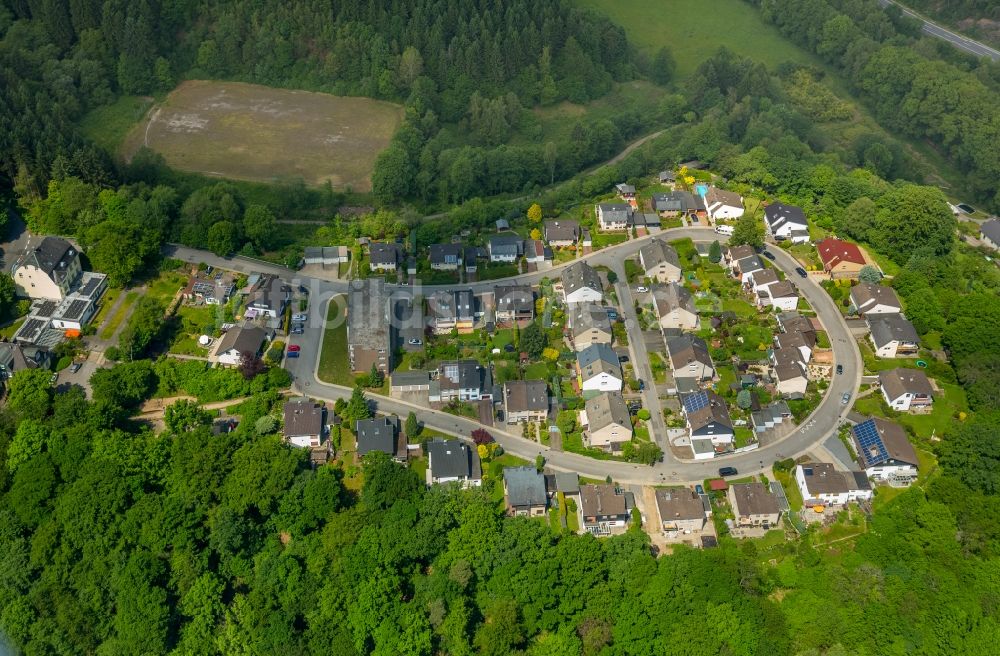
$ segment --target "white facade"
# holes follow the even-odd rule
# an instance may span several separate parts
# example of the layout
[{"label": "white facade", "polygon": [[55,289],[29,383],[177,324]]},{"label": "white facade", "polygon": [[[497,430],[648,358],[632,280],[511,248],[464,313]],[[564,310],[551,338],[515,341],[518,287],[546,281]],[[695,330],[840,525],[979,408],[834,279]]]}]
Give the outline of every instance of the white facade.
[{"label": "white facade", "polygon": [[770,294],[770,287],[768,287],[768,293],[769,303],[772,307],[777,308],[782,311],[792,311],[796,309],[798,305],[798,296],[789,296],[776,298]]},{"label": "white facade", "polygon": [[603,292],[588,287],[581,287],[572,291],[571,293],[564,293],[566,303],[600,303],[603,299]]},{"label": "white facade", "polygon": [[898,482],[901,480],[916,480],[918,473],[917,467],[909,464],[901,464],[891,465],[887,464],[883,465],[872,466],[865,469],[865,473],[871,480],[879,482]]},{"label": "white facade", "polygon": [[583,391],[597,391],[608,392],[621,391],[623,382],[621,379],[607,372],[601,372],[588,379],[582,379],[581,387]]},{"label": "white facade", "polygon": [[[849,485],[849,489],[836,492],[809,491],[803,465],[797,465],[795,471],[795,479],[803,500],[821,500],[827,505],[845,505],[852,502],[872,500],[873,495],[872,489],[857,489]],[[843,472],[833,472],[841,476]]]}]

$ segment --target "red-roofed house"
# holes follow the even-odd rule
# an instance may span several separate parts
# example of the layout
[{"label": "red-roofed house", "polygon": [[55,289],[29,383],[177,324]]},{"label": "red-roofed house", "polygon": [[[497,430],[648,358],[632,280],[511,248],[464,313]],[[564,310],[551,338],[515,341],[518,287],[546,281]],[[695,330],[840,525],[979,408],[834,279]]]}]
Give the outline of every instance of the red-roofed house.
[{"label": "red-roofed house", "polygon": [[855,244],[834,238],[827,238],[817,243],[817,251],[825,269],[833,279],[856,279],[861,269],[868,263],[861,249]]}]

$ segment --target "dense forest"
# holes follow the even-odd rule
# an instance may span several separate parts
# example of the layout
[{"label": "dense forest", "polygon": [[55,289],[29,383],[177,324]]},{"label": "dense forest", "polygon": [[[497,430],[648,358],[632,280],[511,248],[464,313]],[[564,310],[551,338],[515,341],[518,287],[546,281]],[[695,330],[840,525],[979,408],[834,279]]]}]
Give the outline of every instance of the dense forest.
[{"label": "dense forest", "polygon": [[1000,208],[1000,160],[994,145],[1000,137],[1000,67],[985,61],[971,66],[969,59],[947,43],[928,39],[914,44],[920,33],[919,23],[908,19],[895,19],[874,0],[751,0],[760,7],[764,19],[778,26],[785,35],[815,53],[842,73],[883,126],[900,134],[931,143],[967,174],[967,186],[994,210]]}]

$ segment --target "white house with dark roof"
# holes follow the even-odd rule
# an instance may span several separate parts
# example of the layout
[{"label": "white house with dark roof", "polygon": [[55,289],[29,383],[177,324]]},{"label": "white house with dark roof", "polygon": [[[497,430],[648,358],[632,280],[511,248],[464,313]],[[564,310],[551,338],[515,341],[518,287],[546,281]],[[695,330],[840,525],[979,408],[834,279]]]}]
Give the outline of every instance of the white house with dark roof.
[{"label": "white house with dark roof", "polygon": [[879,372],[879,378],[880,390],[883,397],[893,410],[904,412],[928,409],[934,404],[934,392],[932,384],[924,372],[918,369],[897,368]]},{"label": "white house with dark roof", "polygon": [[397,270],[403,258],[403,251],[399,244],[394,243],[376,242],[369,242],[369,267],[372,272],[389,272]]},{"label": "white house with dark roof", "polygon": [[564,298],[567,303],[600,303],[603,299],[603,286],[598,272],[585,262],[575,262],[564,269],[561,277]]},{"label": "white house with dark roof", "polygon": [[809,242],[809,230],[807,221],[802,208],[793,205],[789,205],[779,202],[775,202],[764,208],[764,219],[766,234],[777,241],[787,240],[795,244]]},{"label": "white house with dark roof", "polygon": [[996,219],[990,219],[982,224],[980,230],[980,239],[985,245],[995,250],[1000,250],[1000,220]]},{"label": "white house with dark roof", "polygon": [[320,446],[324,435],[325,413],[324,405],[305,398],[288,400],[283,407],[283,434],[285,441],[294,446],[307,448]]},{"label": "white house with dark roof", "polygon": [[915,357],[918,353],[920,345],[920,339],[912,323],[899,314],[882,314],[880,315],[869,315],[867,319],[870,340],[874,347],[876,357],[882,358]]},{"label": "white house with dark roof", "polygon": [[792,311],[797,308],[799,299],[799,294],[795,285],[790,280],[784,280],[765,287],[764,291],[765,297],[758,295],[758,305],[766,307],[771,307],[776,308],[781,311]]},{"label": "white house with dark roof", "polygon": [[426,481],[428,485],[441,484],[457,484],[464,488],[477,487],[481,486],[482,480],[482,465],[476,448],[456,439],[436,439],[426,444],[428,460],[428,467],[426,473]]},{"label": "white house with dark roof", "polygon": [[239,365],[243,353],[248,353],[255,356],[259,355],[263,349],[264,345],[270,338],[270,334],[262,328],[254,326],[247,327],[234,327],[229,329],[217,342],[215,351],[209,356],[209,360],[217,362],[222,365],[235,366]]},{"label": "white house with dark roof", "polygon": [[462,244],[450,243],[445,244],[432,244],[429,249],[429,260],[431,269],[437,270],[456,271],[463,265],[465,248]]},{"label": "white house with dark roof", "polygon": [[669,340],[666,344],[667,352],[675,380],[688,379],[695,381],[709,380],[713,378],[715,373],[714,366],[706,342],[695,335],[685,334]]},{"label": "white house with dark roof", "polygon": [[759,295],[762,292],[769,286],[779,282],[780,279],[775,269],[761,269],[750,274],[749,283],[754,293]]},{"label": "white house with dark roof", "polygon": [[862,282],[852,287],[850,293],[850,308],[860,316],[883,314],[898,314],[902,312],[902,305],[894,290],[887,286]]},{"label": "white house with dark roof", "polygon": [[608,344],[598,343],[589,346],[577,353],[577,369],[581,391],[618,391],[622,389],[624,377],[618,355]]},{"label": "white house with dark roof", "polygon": [[597,218],[600,231],[625,231],[631,226],[633,209],[628,203],[600,203],[595,206],[595,211]]},{"label": "white house with dark roof", "polygon": [[489,239],[487,248],[490,262],[497,262],[514,263],[524,252],[524,242],[519,235],[511,233],[502,233],[504,234],[492,235]]},{"label": "white house with dark roof", "polygon": [[548,500],[548,496],[546,492],[544,476],[533,466],[523,466],[519,467],[506,467],[503,471],[503,484],[505,505],[509,516],[523,516],[536,517],[545,515]]},{"label": "white house with dark roof", "polygon": [[858,471],[837,471],[831,463],[806,463],[795,466],[795,479],[805,506],[842,506],[854,502],[872,500],[873,491],[865,473]]},{"label": "white house with dark roof", "polygon": [[549,245],[553,247],[567,247],[574,246],[580,238],[580,226],[578,221],[572,220],[561,219],[546,221],[544,225],[544,236]]},{"label": "white house with dark roof", "polygon": [[503,399],[506,424],[516,424],[522,422],[542,422],[548,417],[549,403],[548,389],[545,380],[517,380],[505,382],[503,386]]},{"label": "white house with dark roof", "polygon": [[874,481],[887,483],[893,486],[904,487],[915,481],[918,473],[919,459],[903,428],[895,423],[878,417],[874,417],[855,425],[852,429],[853,446],[858,458],[859,463],[869,478]]},{"label": "white house with dark roof", "polygon": [[714,220],[723,220],[740,218],[744,213],[743,198],[739,194],[717,188],[713,186],[708,188],[702,195],[707,213],[710,218]]}]

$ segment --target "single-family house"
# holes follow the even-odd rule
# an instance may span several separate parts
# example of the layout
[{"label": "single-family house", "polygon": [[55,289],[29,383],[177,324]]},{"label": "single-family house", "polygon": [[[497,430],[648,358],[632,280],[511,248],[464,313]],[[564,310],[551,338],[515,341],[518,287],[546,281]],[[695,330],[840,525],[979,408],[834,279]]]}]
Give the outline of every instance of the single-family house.
[{"label": "single-family house", "polygon": [[606,536],[621,532],[626,529],[631,518],[631,511],[634,506],[634,499],[630,493],[608,484],[580,485],[580,509],[583,520],[584,529],[595,536]]},{"label": "single-family house", "polygon": [[792,416],[790,409],[785,401],[778,400],[751,412],[751,425],[753,430],[759,433],[773,428],[781,424]]},{"label": "single-family house", "polygon": [[715,221],[720,220],[737,219],[744,214],[743,198],[738,194],[711,186],[702,195],[708,216]]},{"label": "single-family house", "polygon": [[397,461],[403,463],[407,462],[407,452],[406,443],[400,434],[398,417],[393,416],[382,416],[356,421],[354,428],[357,446],[357,457],[362,458],[369,453],[378,452],[385,453]]},{"label": "single-family house", "polygon": [[492,398],[493,382],[492,373],[489,367],[485,367],[475,360],[458,360],[444,362],[439,365],[436,376],[431,380],[428,398],[430,402],[447,402],[452,400],[465,401],[476,401]]},{"label": "single-family house", "polygon": [[611,344],[613,337],[611,321],[605,307],[590,303],[580,303],[570,306],[567,312],[569,326],[568,331],[569,337],[575,350],[579,352],[595,344]]},{"label": "single-family house", "polygon": [[46,236],[33,246],[28,248],[24,254],[13,266],[12,275],[18,295],[34,299],[46,299],[59,301],[69,294],[72,287],[82,272],[80,254],[77,248],[68,241],[59,237]]},{"label": "single-family house", "polygon": [[624,183],[620,183],[615,186],[616,191],[621,199],[626,201],[634,200],[636,193],[636,188],[632,185]]},{"label": "single-family house", "polygon": [[731,485],[727,493],[734,515],[734,521],[738,527],[758,527],[767,529],[778,525],[781,513],[778,498],[767,486],[759,482],[739,483]]},{"label": "single-family house", "polygon": [[312,401],[306,398],[299,398],[286,401],[283,407],[283,414],[284,418],[283,433],[285,441],[294,446],[306,448],[320,447],[324,436],[325,416],[325,408],[323,404]]},{"label": "single-family house", "polygon": [[778,283],[780,279],[775,269],[762,269],[751,273],[748,281],[751,286],[752,291],[759,297],[765,294],[765,289],[769,286]]},{"label": "single-family house", "polygon": [[733,275],[740,280],[743,285],[747,285],[752,279],[755,273],[765,269],[763,263],[758,255],[756,253],[734,261],[731,268]]},{"label": "single-family house", "polygon": [[892,486],[903,487],[910,485],[917,477],[919,463],[916,452],[909,440],[904,429],[896,423],[875,416],[852,427],[853,446],[857,454],[859,463],[866,474],[873,481],[887,483]]},{"label": "single-family house", "polygon": [[504,498],[508,515],[533,517],[544,516],[548,500],[546,492],[544,475],[532,466],[523,466],[519,467],[507,467],[503,469],[504,487]]},{"label": "single-family house", "polygon": [[522,422],[542,422],[548,417],[549,401],[547,383],[543,380],[518,380],[516,381],[507,381],[503,386],[503,400],[506,423],[515,424]]},{"label": "single-family house", "polygon": [[8,380],[17,372],[30,369],[49,369],[52,361],[52,353],[46,349],[30,345],[24,345],[14,342],[0,342],[0,381]]},{"label": "single-family house", "polygon": [[585,262],[576,262],[563,269],[562,280],[564,300],[568,303],[598,303],[603,300],[603,286],[598,272]]},{"label": "single-family house", "polygon": [[490,262],[501,262],[512,263],[516,261],[518,257],[522,255],[524,251],[524,243],[520,236],[512,233],[504,233],[490,236],[487,248]]},{"label": "single-family house", "polygon": [[664,185],[673,184],[676,180],[676,175],[674,171],[668,170],[664,170],[659,172],[658,177],[659,182]]},{"label": "single-family house", "polygon": [[260,316],[272,318],[277,318],[283,315],[292,297],[292,289],[290,285],[273,274],[255,274],[248,279],[249,292],[246,297],[245,304],[244,317],[251,318]]},{"label": "single-family house", "polygon": [[816,343],[816,334],[813,332],[790,331],[776,334],[773,339],[776,346],[776,351],[783,351],[786,349],[794,349],[798,351],[799,355],[799,362],[806,364],[810,362],[812,355],[812,350]]},{"label": "single-family house", "polygon": [[684,379],[690,379],[696,381],[709,380],[713,378],[715,373],[714,366],[709,353],[707,345],[703,339],[693,335],[685,334],[669,340],[666,344],[668,356],[670,360],[675,380]]},{"label": "single-family house", "polygon": [[733,425],[726,402],[714,392],[709,390],[699,390],[691,393],[682,395],[681,402],[691,440],[703,440],[710,441],[713,446],[731,445],[734,438],[734,432]]},{"label": "single-family house", "polygon": [[985,245],[995,250],[1000,250],[1000,220],[996,219],[990,219],[982,224],[980,228],[980,239]]},{"label": "single-family house", "polygon": [[655,310],[657,314],[660,327],[664,329],[696,330],[700,324],[698,313],[693,297],[687,288],[675,282],[664,285],[662,284],[654,285],[652,289]]},{"label": "single-family house", "polygon": [[795,469],[795,478],[805,506],[843,506],[851,502],[868,501],[872,499],[873,493],[870,483],[864,472],[856,471],[837,471],[831,463],[807,463],[797,465]]},{"label": "single-family house", "polygon": [[662,283],[680,281],[682,272],[680,261],[676,250],[661,239],[653,238],[646,242],[639,250],[639,261],[645,276]]},{"label": "single-family house", "polygon": [[746,244],[742,244],[737,246],[725,247],[723,250],[724,261],[727,268],[732,272],[738,261],[752,256],[756,255],[756,251],[753,246]]},{"label": "single-family house", "polygon": [[701,530],[705,527],[707,516],[702,498],[694,490],[687,488],[655,489],[655,496],[660,523],[660,529],[665,535],[687,534]]},{"label": "single-family house", "polygon": [[808,225],[804,212],[800,207],[789,205],[779,202],[775,202],[764,208],[764,219],[766,234],[777,241],[789,240],[792,244],[806,243],[810,240]]},{"label": "single-family house", "polygon": [[633,209],[628,203],[602,203],[595,206],[596,215],[598,220],[598,226],[601,231],[622,231],[626,230],[631,226]]},{"label": "single-family house", "polygon": [[259,356],[265,344],[270,338],[269,332],[262,328],[254,326],[247,327],[234,327],[229,329],[217,342],[216,348],[210,359],[227,366],[238,366],[244,353],[254,356]]},{"label": "single-family house", "polygon": [[772,376],[774,380],[777,391],[781,394],[787,397],[792,397],[805,394],[808,386],[808,379],[805,368],[801,363],[797,362],[790,362],[772,366]]},{"label": "single-family house", "polygon": [[383,279],[365,281],[357,280],[350,282],[348,294],[347,335],[349,360],[352,372],[369,373],[373,364],[386,376],[391,372],[392,336],[392,325],[390,321],[389,302]]},{"label": "single-family house", "polygon": [[796,309],[798,305],[799,295],[797,288],[790,280],[784,280],[765,287],[766,301],[762,301],[760,296],[758,296],[760,306],[769,306],[777,309],[781,311],[792,311]]},{"label": "single-family house", "polygon": [[920,339],[913,324],[900,314],[877,314],[868,316],[866,320],[870,331],[869,336],[875,350],[876,357],[882,358],[915,357],[918,353],[920,345]]},{"label": "single-family house", "polygon": [[817,251],[825,271],[834,279],[856,279],[861,270],[868,262],[860,248],[855,244],[834,238],[828,237],[817,243]]},{"label": "single-family house", "polygon": [[597,343],[589,346],[577,353],[577,370],[581,391],[621,391],[624,379],[619,358],[616,352],[607,343]]},{"label": "single-family house", "polygon": [[392,272],[397,270],[403,258],[403,252],[401,246],[396,243],[374,242],[369,242],[369,267],[372,272]]},{"label": "single-family house", "polygon": [[887,286],[862,282],[852,287],[850,293],[850,306],[851,310],[861,316],[881,314],[898,314],[902,312],[902,305],[894,290]]},{"label": "single-family house", "polygon": [[631,418],[625,402],[620,393],[616,392],[603,392],[586,401],[580,419],[581,426],[585,426],[584,441],[587,446],[615,452],[620,451],[623,444],[631,440],[632,436],[632,427]]},{"label": "single-family house", "polygon": [[532,289],[529,285],[509,285],[503,286],[497,285],[494,290],[495,322],[500,323],[523,323],[533,321],[535,314],[535,301]]},{"label": "single-family house", "polygon": [[446,244],[432,244],[429,249],[429,259],[431,269],[438,270],[456,271],[463,265],[465,248],[462,244],[454,243],[448,243]]},{"label": "single-family house", "polygon": [[554,220],[546,221],[544,225],[544,236],[549,245],[553,247],[570,247],[575,245],[579,239],[580,235],[580,226],[578,221],[572,220],[560,219]]},{"label": "single-family house", "polygon": [[486,247],[466,246],[463,253],[463,265],[466,273],[476,273],[478,270],[478,259],[487,259],[488,255]]},{"label": "single-family house", "polygon": [[780,329],[784,332],[799,332],[807,334],[811,344],[816,344],[816,329],[812,321],[808,318],[802,316],[796,311],[790,311],[777,314],[777,321]]},{"label": "single-family house", "polygon": [[436,334],[446,334],[455,329],[460,334],[468,334],[473,332],[475,317],[475,297],[470,289],[448,291],[440,290],[430,295],[427,300],[429,322],[432,329]]},{"label": "single-family house", "polygon": [[918,369],[898,368],[879,372],[880,389],[883,397],[893,410],[903,412],[926,409],[930,408],[934,402],[932,384],[924,372]]},{"label": "single-family house", "polygon": [[663,217],[674,217],[684,215],[696,215],[704,212],[704,204],[702,199],[693,195],[688,191],[676,190],[671,192],[653,194],[651,198],[652,208]]},{"label": "single-family house", "polygon": [[482,468],[481,461],[476,448],[456,439],[436,439],[427,443],[426,448],[428,459],[428,467],[426,473],[426,481],[428,485],[441,484],[457,484],[464,488],[479,487],[482,483]]},{"label": "single-family house", "polygon": [[574,497],[578,499],[580,490],[579,475],[575,472],[555,472],[554,474],[544,474],[546,490],[549,497],[551,499],[561,493],[566,497]]}]

